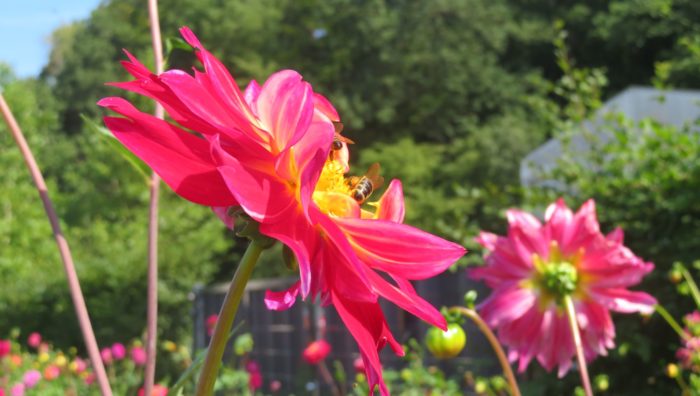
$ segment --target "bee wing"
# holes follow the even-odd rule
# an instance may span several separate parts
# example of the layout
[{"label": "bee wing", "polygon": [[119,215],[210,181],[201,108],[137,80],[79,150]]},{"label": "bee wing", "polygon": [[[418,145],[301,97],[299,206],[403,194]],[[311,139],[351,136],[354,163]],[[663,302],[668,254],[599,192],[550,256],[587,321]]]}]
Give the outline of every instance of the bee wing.
[{"label": "bee wing", "polygon": [[336,134],[340,134],[343,131],[344,127],[343,123],[339,122],[333,122],[333,124],[335,128],[335,132]]},{"label": "bee wing", "polygon": [[384,178],[380,174],[381,169],[379,163],[373,163],[368,169],[365,175],[372,183],[372,186],[374,190],[381,188],[384,182]]}]

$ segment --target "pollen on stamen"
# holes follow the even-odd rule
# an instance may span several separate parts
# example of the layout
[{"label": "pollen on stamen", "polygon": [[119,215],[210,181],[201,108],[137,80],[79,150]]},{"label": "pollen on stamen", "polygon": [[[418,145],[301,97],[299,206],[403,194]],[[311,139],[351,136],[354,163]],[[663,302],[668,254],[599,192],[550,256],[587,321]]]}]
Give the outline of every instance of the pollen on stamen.
[{"label": "pollen on stamen", "polygon": [[315,191],[322,192],[334,192],[349,195],[351,191],[351,189],[344,175],[344,167],[340,162],[333,160],[327,160],[324,166],[315,189]]}]

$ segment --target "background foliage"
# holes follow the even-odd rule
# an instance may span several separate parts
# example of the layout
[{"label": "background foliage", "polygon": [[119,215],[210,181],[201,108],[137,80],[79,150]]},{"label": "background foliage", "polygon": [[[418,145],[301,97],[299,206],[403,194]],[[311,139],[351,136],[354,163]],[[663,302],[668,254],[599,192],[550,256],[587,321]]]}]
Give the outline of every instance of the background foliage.
[{"label": "background foliage", "polygon": [[[593,196],[598,201],[603,228],[624,227],[630,247],[657,264],[657,273],[646,286],[670,307],[677,304],[662,277],[673,261],[695,259],[698,212],[698,143],[694,134],[648,122],[635,126],[624,120],[610,124],[615,137],[604,152],[605,163],[594,172],[571,160],[553,175],[568,187],[561,191],[521,191],[518,181],[519,160],[548,137],[573,128],[604,99],[632,83],[693,88],[700,84],[700,3],[692,0],[609,0],[554,2],[547,0],[441,0],[421,3],[405,0],[291,0],[273,1],[173,0],[160,10],[163,33],[174,38],[180,25],[189,25],[244,85],[253,78],[263,81],[271,72],[283,68],[297,69],[338,107],[351,140],[357,173],[374,161],[382,163],[384,176],[402,178],[409,208],[407,221],[476,249],[471,239],[478,229],[504,230],[503,209],[521,204],[540,209],[554,195],[566,195],[571,206]],[[106,0],[85,20],[66,25],[53,32],[51,57],[39,78],[18,80],[7,67],[0,66],[0,84],[28,137],[46,176],[74,253],[100,343],[141,335],[144,325],[147,190],[141,177],[81,122],[81,113],[97,120],[101,112],[94,103],[103,96],[124,94],[103,84],[128,78],[119,65],[125,47],[148,65],[152,64],[146,7],[138,0]],[[60,345],[81,344],[48,225],[25,168],[4,126],[0,124],[0,188],[2,192],[0,277],[0,335],[16,324],[26,332],[39,329]],[[229,279],[240,247],[208,210],[185,202],[164,191],[161,214],[161,327],[169,338],[185,337],[190,322],[187,296],[194,283]],[[618,352],[592,369],[608,371],[615,394],[658,393],[666,385],[655,362],[671,357],[673,336],[660,326],[640,328],[639,318],[622,319],[617,342],[630,352]],[[559,394],[574,387],[540,380],[535,394]],[[174,49],[169,65],[187,69],[193,64],[192,54]],[[270,275],[286,271],[275,256],[269,256],[256,275]],[[624,382],[624,377],[643,372],[646,380]],[[531,379],[552,378],[533,368],[528,375]],[[466,261],[480,262],[478,249]],[[138,98],[144,109],[152,105]]]}]

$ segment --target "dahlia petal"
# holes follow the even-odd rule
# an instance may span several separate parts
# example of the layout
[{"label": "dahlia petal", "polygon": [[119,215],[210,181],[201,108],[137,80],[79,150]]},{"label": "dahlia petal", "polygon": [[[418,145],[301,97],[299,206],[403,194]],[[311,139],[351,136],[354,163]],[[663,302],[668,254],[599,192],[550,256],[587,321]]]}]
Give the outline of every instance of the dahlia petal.
[{"label": "dahlia petal", "polygon": [[314,93],[313,96],[314,103],[314,107],[332,121],[335,122],[339,122],[340,118],[337,111],[329,100],[322,95],[318,93]]},{"label": "dahlia petal", "polygon": [[293,145],[303,137],[311,122],[314,112],[313,93],[309,84],[302,81],[302,77],[297,72],[290,70],[283,70],[270,76],[262,88],[256,104],[259,118],[271,134],[276,148],[280,152]]},{"label": "dahlia petal", "polygon": [[[231,192],[245,212],[255,220],[261,223],[273,223],[281,219],[288,208],[298,205],[294,193],[287,184],[266,173],[247,166],[234,157],[228,156],[225,164],[217,168]],[[212,149],[223,156],[223,150],[215,141],[212,145]]]},{"label": "dahlia petal", "polygon": [[288,309],[293,306],[296,301],[300,286],[300,282],[295,282],[291,287],[286,290],[279,292],[275,292],[268,290],[266,291],[264,300],[266,307],[270,310],[280,311]]},{"label": "dahlia petal", "polygon": [[233,230],[234,226],[234,218],[229,215],[229,211],[231,207],[225,206],[216,206],[211,208],[215,214],[225,225],[229,229]]},{"label": "dahlia petal", "polygon": [[537,296],[531,290],[518,287],[517,282],[510,285],[504,285],[500,288],[495,290],[486,300],[479,305],[479,312],[487,323],[493,327],[499,327],[502,323],[515,320],[519,318],[535,305]]},{"label": "dahlia petal", "polygon": [[251,106],[252,110],[257,111],[253,105],[257,100],[260,94],[261,88],[259,84],[258,84],[256,80],[251,80],[247,86],[244,92],[244,98],[247,104]]},{"label": "dahlia petal", "polygon": [[465,249],[461,246],[413,227],[406,225],[384,220],[346,219],[336,219],[336,223],[340,226],[357,253],[366,264],[374,268],[409,279],[423,279],[437,275],[445,270],[466,253]]},{"label": "dahlia petal", "polygon": [[493,252],[496,248],[496,243],[500,237],[498,235],[488,232],[481,231],[478,237],[474,240],[486,249]]},{"label": "dahlia petal", "polygon": [[402,185],[400,181],[396,179],[393,179],[380,199],[375,205],[376,209],[375,215],[377,219],[391,221],[397,223],[403,223],[405,213],[405,209]]},{"label": "dahlia petal", "polygon": [[180,32],[184,39],[193,47],[197,50],[196,55],[205,68],[206,72],[206,78],[211,80],[211,85],[214,89],[217,95],[228,105],[244,114],[252,114],[247,105],[239,88],[234,79],[223,64],[207,50],[204,47],[193,32],[187,27],[181,27]]},{"label": "dahlia petal", "polygon": [[270,224],[264,223],[260,224],[260,232],[265,235],[278,240],[290,248],[294,253],[299,266],[300,276],[300,288],[304,299],[309,295],[312,284],[312,277],[311,262],[320,243],[317,231],[307,221],[302,211],[292,207],[284,216],[285,221]]},{"label": "dahlia petal", "polygon": [[624,289],[617,289],[613,288],[599,289],[592,288],[589,293],[594,300],[612,310],[617,312],[630,313],[637,312],[645,314],[649,314],[654,311],[654,307],[657,303],[656,299],[647,293],[631,291]]},{"label": "dahlia petal", "polygon": [[407,287],[406,282],[402,284],[403,288],[398,288],[392,285],[375,272],[370,270],[367,273],[374,289],[378,294],[428,323],[445,331],[447,330],[447,322],[440,312],[429,303],[417,295],[411,286]]},{"label": "dahlia petal", "polygon": [[624,240],[624,232],[621,228],[617,227],[606,236],[606,238],[610,241],[614,243],[623,244]]},{"label": "dahlia petal", "polygon": [[111,97],[100,100],[98,105],[108,108],[129,118],[105,117],[105,124],[119,141],[156,171],[164,181],[177,193],[187,199],[199,204],[211,206],[229,206],[236,205],[237,201],[227,188],[224,181],[218,173],[210,155],[208,142],[192,135],[164,121],[145,113],[140,112],[124,99]]},{"label": "dahlia petal", "polygon": [[370,395],[374,395],[374,390],[378,385],[382,396],[390,394],[381,376],[382,368],[378,351],[388,341],[397,355],[403,356],[403,350],[388,330],[382,311],[377,303],[360,303],[345,299],[334,293],[332,297],[333,304],[340,317],[358,344],[363,359],[369,387]]}]

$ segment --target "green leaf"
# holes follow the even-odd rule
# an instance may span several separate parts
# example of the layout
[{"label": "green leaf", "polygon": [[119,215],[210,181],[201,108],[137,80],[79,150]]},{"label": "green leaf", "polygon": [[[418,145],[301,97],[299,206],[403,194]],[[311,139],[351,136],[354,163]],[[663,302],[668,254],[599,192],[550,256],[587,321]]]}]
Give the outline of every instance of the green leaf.
[{"label": "green leaf", "polygon": [[86,125],[94,132],[95,132],[111,147],[117,152],[143,177],[145,182],[148,184],[150,180],[152,169],[137,157],[117,140],[108,129],[96,123],[81,113],[81,117]]}]

